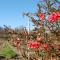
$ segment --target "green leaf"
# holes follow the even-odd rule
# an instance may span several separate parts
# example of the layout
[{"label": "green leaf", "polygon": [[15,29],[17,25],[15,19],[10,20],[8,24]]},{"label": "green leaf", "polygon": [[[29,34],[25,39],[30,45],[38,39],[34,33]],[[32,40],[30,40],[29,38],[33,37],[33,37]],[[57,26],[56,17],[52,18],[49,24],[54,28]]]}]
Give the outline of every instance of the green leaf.
[{"label": "green leaf", "polygon": [[8,44],[5,44],[2,51],[0,51],[0,56],[3,56],[9,58],[13,57],[17,55],[10,47]]}]

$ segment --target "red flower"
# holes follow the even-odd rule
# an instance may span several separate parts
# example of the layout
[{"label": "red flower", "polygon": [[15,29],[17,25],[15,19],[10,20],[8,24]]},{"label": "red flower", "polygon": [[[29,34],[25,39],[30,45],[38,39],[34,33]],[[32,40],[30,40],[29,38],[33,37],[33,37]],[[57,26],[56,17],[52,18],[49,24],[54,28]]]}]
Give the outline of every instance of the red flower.
[{"label": "red flower", "polygon": [[56,20],[54,20],[52,15],[49,15],[48,18],[49,22],[54,22]]},{"label": "red flower", "polygon": [[56,20],[58,19],[58,14],[55,12],[53,12],[52,15],[55,21]]},{"label": "red flower", "polygon": [[33,41],[29,41],[27,45],[29,48],[36,49],[34,48],[39,48],[40,44],[39,42]]},{"label": "red flower", "polygon": [[40,37],[37,37],[36,39],[38,42],[43,40],[44,38],[44,36]]},{"label": "red flower", "polygon": [[44,46],[43,47],[46,49],[50,48],[48,47],[50,46],[46,43],[42,45]]},{"label": "red flower", "polygon": [[43,14],[42,12],[40,15],[39,13],[39,18],[42,20],[44,20],[45,16],[44,12]]},{"label": "red flower", "polygon": [[48,16],[48,20],[51,22],[55,22],[60,18],[60,14],[57,12],[53,12],[52,14]]},{"label": "red flower", "polygon": [[20,40],[16,39],[12,41],[13,46],[17,47],[20,46],[21,43]]},{"label": "red flower", "polygon": [[58,16],[58,19],[60,19],[60,13],[57,12]]}]

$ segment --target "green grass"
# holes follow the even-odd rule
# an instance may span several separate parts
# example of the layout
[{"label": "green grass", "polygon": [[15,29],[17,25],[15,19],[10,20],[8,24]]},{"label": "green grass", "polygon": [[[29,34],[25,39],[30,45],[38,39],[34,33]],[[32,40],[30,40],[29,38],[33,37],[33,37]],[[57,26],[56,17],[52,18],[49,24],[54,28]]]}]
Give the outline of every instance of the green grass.
[{"label": "green grass", "polygon": [[0,51],[0,56],[3,56],[7,58],[11,58],[17,55],[10,47],[8,44],[5,44],[2,51]]}]

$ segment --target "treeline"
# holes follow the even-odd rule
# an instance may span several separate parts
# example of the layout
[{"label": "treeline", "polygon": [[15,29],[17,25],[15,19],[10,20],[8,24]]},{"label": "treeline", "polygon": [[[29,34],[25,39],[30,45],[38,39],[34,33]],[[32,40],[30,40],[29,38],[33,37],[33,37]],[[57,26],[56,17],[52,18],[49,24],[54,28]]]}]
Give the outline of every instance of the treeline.
[{"label": "treeline", "polygon": [[3,27],[0,26],[0,39],[3,38],[8,38],[13,36],[14,35],[18,35],[16,36],[22,37],[22,35],[26,32],[28,32],[26,28],[27,27],[21,27],[23,26],[19,27],[14,28],[14,29],[9,26],[3,25]]}]

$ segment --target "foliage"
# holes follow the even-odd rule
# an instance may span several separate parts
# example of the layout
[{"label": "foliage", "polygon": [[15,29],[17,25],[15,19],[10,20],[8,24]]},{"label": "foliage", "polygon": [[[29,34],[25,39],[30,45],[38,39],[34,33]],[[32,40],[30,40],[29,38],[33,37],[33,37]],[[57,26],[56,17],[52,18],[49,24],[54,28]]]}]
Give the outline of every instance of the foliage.
[{"label": "foliage", "polygon": [[[41,53],[45,58],[43,59],[45,60],[46,59],[47,60],[51,58],[49,57],[56,56],[54,57],[59,57],[60,55],[60,51],[59,53],[60,49],[60,37],[59,39],[60,35],[60,10],[59,6],[60,6],[59,4],[60,2],[55,0],[54,1],[52,0],[44,0],[44,4],[43,5],[43,1],[40,1],[37,6],[38,6],[38,11],[35,13],[26,13],[25,15],[29,17],[34,25],[35,27],[33,31],[32,30],[32,35],[30,35],[30,40],[27,42],[31,41],[30,43],[32,45],[30,45],[27,47],[31,49],[31,46],[33,50],[31,50],[36,52],[34,48],[34,47],[39,51],[37,54]],[[38,47],[38,50],[36,47],[36,43],[35,44],[34,46],[34,42],[32,43],[31,42],[34,41],[36,41],[38,43],[42,44]],[[43,37],[44,37],[44,39],[40,39]],[[39,17],[36,19],[34,18]],[[56,6],[54,5],[57,4]],[[43,51],[45,52],[40,52]],[[35,39],[32,39],[33,38]]]},{"label": "foliage", "polygon": [[17,56],[17,54],[12,50],[10,46],[6,43],[3,47],[2,51],[0,51],[0,56],[2,56],[7,58],[11,58]]},{"label": "foliage", "polygon": [[[41,58],[39,57],[42,57],[42,60],[47,60],[52,58],[52,60],[53,60],[54,57],[56,57],[56,60],[57,60],[58,57],[60,60],[60,2],[57,0],[45,0],[41,1],[41,0],[40,1],[37,5],[38,9],[36,13],[25,13],[23,14],[27,16],[31,19],[28,21],[32,20],[31,21],[34,25],[34,29],[33,30],[28,32],[26,28],[19,29],[21,28],[13,29],[8,27],[4,25],[5,28],[0,28],[1,30],[0,31],[4,31],[5,34],[9,34],[8,35],[11,41],[12,38],[12,46],[14,44],[15,45],[16,44],[15,48],[16,47],[19,51],[17,52],[21,52],[18,54],[21,54],[22,57],[28,60],[35,60],[33,59],[37,60]],[[5,47],[2,53],[3,53],[4,56],[11,57],[15,55],[14,51],[13,53],[9,53],[13,51],[9,49],[11,48],[6,46]],[[19,41],[18,39],[19,37]],[[21,45],[20,43],[21,41]]]}]

